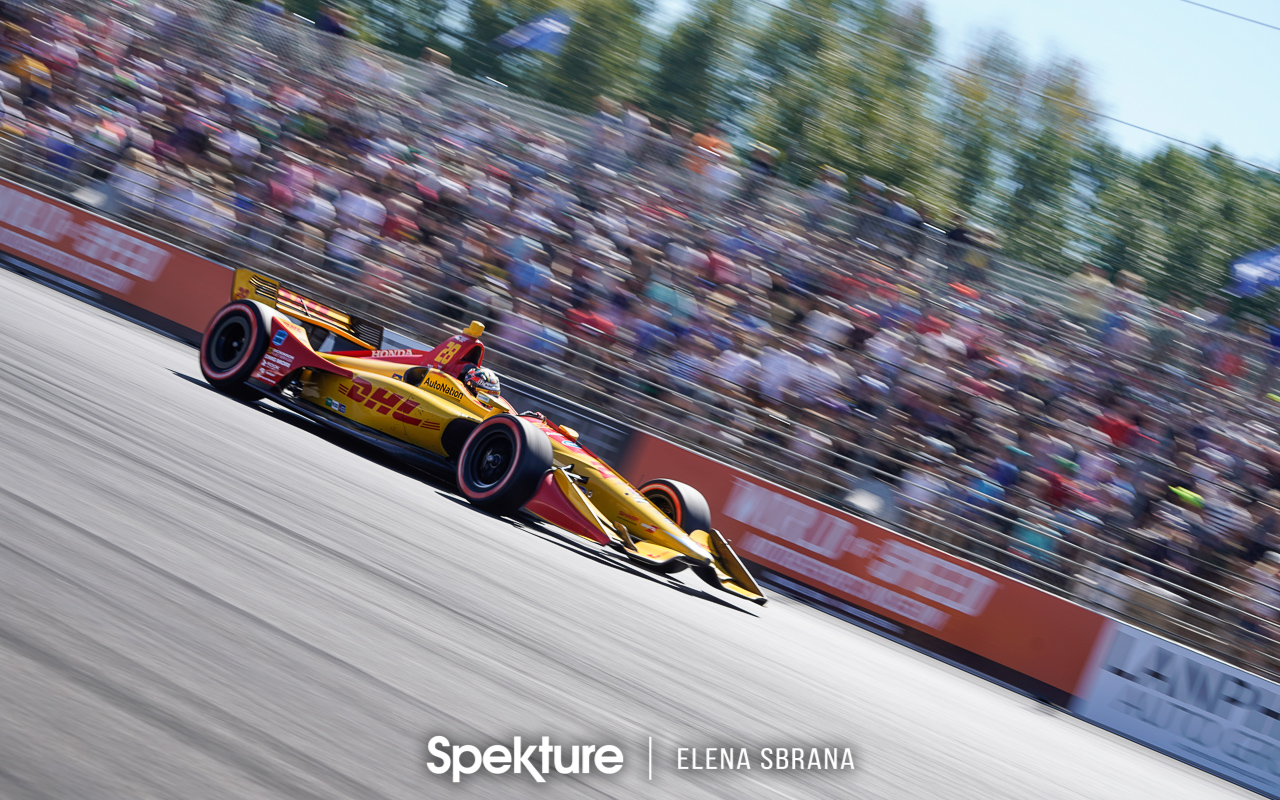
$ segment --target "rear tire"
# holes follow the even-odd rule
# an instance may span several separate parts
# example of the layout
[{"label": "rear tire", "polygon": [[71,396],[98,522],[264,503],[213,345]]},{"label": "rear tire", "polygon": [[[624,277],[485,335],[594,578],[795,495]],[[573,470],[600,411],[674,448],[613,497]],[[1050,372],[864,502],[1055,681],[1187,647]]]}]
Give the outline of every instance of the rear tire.
[{"label": "rear tire", "polygon": [[638,491],[687,534],[699,530],[711,532],[711,512],[705,497],[697,490],[687,484],[667,479],[656,479],[641,486]]},{"label": "rear tire", "polygon": [[206,329],[200,347],[200,364],[202,373],[209,384],[219,391],[242,400],[255,400],[263,396],[262,392],[247,385],[247,381],[257,367],[266,349],[268,340],[267,321],[257,306],[247,301],[237,301],[225,306],[216,313]]},{"label": "rear tire", "polygon": [[537,491],[544,475],[553,467],[553,452],[551,442],[543,431],[530,422],[515,416],[504,414],[485,419],[471,433],[461,451],[456,474],[460,491],[471,503],[491,513],[501,515],[515,513],[528,502]]}]

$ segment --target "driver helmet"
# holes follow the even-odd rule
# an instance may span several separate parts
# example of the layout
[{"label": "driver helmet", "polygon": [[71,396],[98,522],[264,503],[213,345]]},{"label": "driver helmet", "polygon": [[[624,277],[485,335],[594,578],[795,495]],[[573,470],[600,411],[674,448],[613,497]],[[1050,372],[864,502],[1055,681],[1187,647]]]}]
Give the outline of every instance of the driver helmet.
[{"label": "driver helmet", "polygon": [[499,396],[501,392],[500,380],[496,372],[491,369],[471,366],[462,375],[462,380],[465,386],[474,394],[482,399],[487,396]]}]

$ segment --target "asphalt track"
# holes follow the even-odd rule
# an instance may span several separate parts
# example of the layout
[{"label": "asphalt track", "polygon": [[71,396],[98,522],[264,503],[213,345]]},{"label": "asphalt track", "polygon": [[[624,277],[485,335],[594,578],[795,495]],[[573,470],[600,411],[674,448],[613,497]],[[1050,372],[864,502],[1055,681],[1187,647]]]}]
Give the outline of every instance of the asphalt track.
[{"label": "asphalt track", "polygon": [[[566,537],[476,513],[447,490],[270,406],[241,404],[211,391],[200,378],[194,350],[11,273],[0,274],[0,797],[80,800],[489,797],[980,798],[1212,798],[1251,796],[1246,791],[797,603],[776,597],[765,609],[637,570]],[[562,744],[618,744],[627,760],[618,775],[552,776],[541,786],[525,775],[473,775],[457,785],[426,770],[426,741],[435,734],[477,746],[545,735]],[[853,772],[764,772],[755,752],[752,771],[678,771],[675,747],[840,746],[854,749]],[[650,736],[654,741],[653,779],[646,763]]]}]

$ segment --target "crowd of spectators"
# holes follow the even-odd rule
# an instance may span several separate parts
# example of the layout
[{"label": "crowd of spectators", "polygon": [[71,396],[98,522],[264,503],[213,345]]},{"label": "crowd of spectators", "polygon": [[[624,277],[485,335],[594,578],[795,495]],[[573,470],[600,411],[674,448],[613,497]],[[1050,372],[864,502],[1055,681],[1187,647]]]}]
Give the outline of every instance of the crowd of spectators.
[{"label": "crowd of spectators", "polygon": [[1221,300],[1151,299],[1137,275],[1110,276],[1087,264],[1060,289],[1062,302],[1037,304],[1000,288],[989,276],[993,237],[957,215],[943,232],[904,191],[828,169],[807,189],[780,191],[772,177],[777,153],[760,144],[737,151],[714,122],[694,133],[603,97],[576,137],[557,136],[474,101],[437,52],[412,69],[376,50],[342,46],[341,15],[325,12],[322,37],[265,3],[236,36],[182,5],[67,4],[3,5],[0,49],[5,172],[240,265],[318,275],[435,335],[478,317],[489,322],[495,365],[837,503],[849,503],[870,480],[892,487],[893,509],[869,509],[946,548],[1126,614],[1139,598],[1163,598],[1216,651],[1269,670],[1280,655],[1280,452],[1275,401],[1268,394],[1276,346],[1240,337]]}]

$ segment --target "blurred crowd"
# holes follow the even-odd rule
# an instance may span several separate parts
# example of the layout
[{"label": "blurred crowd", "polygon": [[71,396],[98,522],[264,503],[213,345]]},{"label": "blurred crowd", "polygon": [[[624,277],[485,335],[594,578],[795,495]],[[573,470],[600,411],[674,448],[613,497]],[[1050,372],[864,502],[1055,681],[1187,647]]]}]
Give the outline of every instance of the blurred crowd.
[{"label": "blurred crowd", "polygon": [[[476,99],[437,52],[410,66],[344,40],[341,14],[326,11],[316,31],[271,4],[235,8],[238,34],[226,35],[217,15],[177,5],[54,2],[0,7],[5,172],[226,260],[274,272],[315,274],[434,335],[483,318],[496,338],[492,365],[776,478],[813,495],[889,519],[953,552],[1133,616],[1155,602],[1209,649],[1270,670],[1280,621],[1280,454],[1276,400],[1268,395],[1280,333],[1240,334],[1221,299],[1150,298],[1137,275],[1111,276],[1088,264],[1055,288],[1055,302],[1034,302],[993,280],[994,236],[957,215],[941,226],[902,190],[826,168],[807,189],[777,186],[773,150],[760,144],[734,147],[714,122],[695,132],[604,97],[571,137],[516,120]],[[869,486],[888,486],[885,502],[859,506]]]}]

